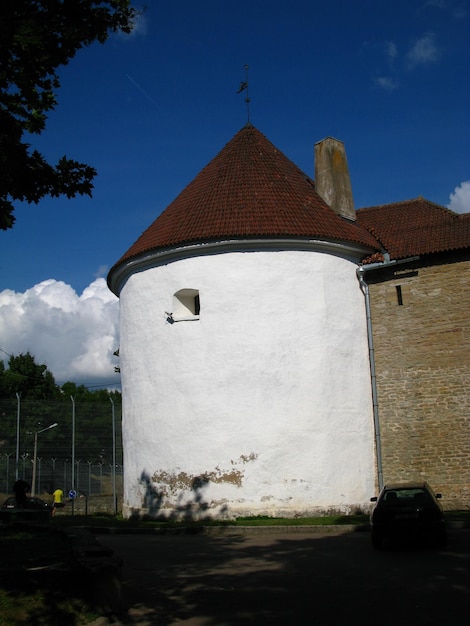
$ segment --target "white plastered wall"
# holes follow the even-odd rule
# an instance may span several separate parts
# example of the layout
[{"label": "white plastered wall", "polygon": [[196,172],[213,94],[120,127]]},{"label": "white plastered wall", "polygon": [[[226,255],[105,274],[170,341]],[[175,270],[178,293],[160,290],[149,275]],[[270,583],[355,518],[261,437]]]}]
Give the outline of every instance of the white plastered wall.
[{"label": "white plastered wall", "polygon": [[[345,511],[365,505],[374,491],[374,438],[364,301],[355,274],[355,263],[341,257],[313,251],[263,251],[226,253],[183,259],[132,274],[121,289],[121,340],[120,351],[123,392],[124,466],[124,514],[181,515],[296,515],[330,510]],[[184,288],[199,290],[201,309],[199,319],[171,323],[173,294]]]}]

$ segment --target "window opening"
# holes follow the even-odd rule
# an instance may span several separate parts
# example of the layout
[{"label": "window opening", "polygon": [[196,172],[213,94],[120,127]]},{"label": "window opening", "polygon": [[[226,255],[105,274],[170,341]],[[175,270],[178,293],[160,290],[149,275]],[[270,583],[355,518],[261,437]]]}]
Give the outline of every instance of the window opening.
[{"label": "window opening", "polygon": [[397,297],[398,305],[401,306],[403,305],[402,289],[400,285],[397,285],[396,288]]},{"label": "window opening", "polygon": [[195,289],[182,289],[175,293],[173,297],[173,308],[172,317],[173,321],[181,321],[186,320],[199,319],[200,311],[200,302],[199,291]]}]

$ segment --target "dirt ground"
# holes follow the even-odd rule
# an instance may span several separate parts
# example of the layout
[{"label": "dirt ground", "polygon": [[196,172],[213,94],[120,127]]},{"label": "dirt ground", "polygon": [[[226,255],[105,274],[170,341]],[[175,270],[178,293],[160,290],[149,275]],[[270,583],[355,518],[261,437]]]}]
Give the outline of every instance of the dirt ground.
[{"label": "dirt ground", "polygon": [[397,624],[461,626],[467,620],[470,603],[470,531],[451,532],[448,547],[444,550],[410,546],[384,551],[372,550],[369,532],[278,532],[220,533],[201,535],[101,535],[99,541],[122,558],[124,563],[122,588],[123,612],[116,624],[154,625],[231,626],[246,624],[288,626],[303,624],[326,626],[345,624],[366,626],[380,621],[381,626],[393,626]]}]

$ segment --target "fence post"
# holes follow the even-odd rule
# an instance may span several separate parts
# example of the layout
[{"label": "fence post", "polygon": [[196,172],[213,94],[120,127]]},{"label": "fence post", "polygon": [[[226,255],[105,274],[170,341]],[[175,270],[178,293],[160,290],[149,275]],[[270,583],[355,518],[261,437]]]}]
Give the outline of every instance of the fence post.
[{"label": "fence post", "polygon": [[[51,458],[52,466],[52,478],[50,482],[52,490],[53,491],[55,490],[56,486],[55,467],[56,458]],[[65,484],[63,488],[64,490],[65,488]]]},{"label": "fence post", "polygon": [[[72,490],[75,490],[75,457],[75,399],[73,396],[69,396],[72,402],[72,449],[71,472],[71,486]],[[74,514],[74,497],[72,500],[72,517]]]},{"label": "fence post", "polygon": [[88,482],[88,494],[91,495],[91,475],[92,461],[87,461],[88,465],[89,465]]},{"label": "fence post", "polygon": [[79,491],[80,487],[80,481],[79,468],[81,460],[80,459],[76,461],[77,470],[76,475],[76,490]]},{"label": "fence post", "polygon": [[113,494],[113,503],[114,515],[117,515],[117,506],[116,483],[116,447],[115,424],[115,408],[113,399],[109,397],[112,407],[112,462],[112,472]]},{"label": "fence post", "polygon": [[[65,459],[64,462],[64,480],[63,478],[64,490],[68,489],[67,488],[67,463],[68,459]],[[68,491],[67,492],[68,494]]]},{"label": "fence post", "polygon": [[37,457],[38,465],[38,482],[37,495],[40,496],[41,492],[41,462],[42,458],[41,457]]},{"label": "fence post", "polygon": [[11,454],[12,453],[5,453],[6,459],[6,478],[5,493],[10,493],[9,478],[9,461]]},{"label": "fence post", "polygon": [[25,471],[25,467],[26,459],[28,458],[29,454],[30,453],[24,453],[20,456],[22,456],[23,462],[23,472],[22,479],[25,480],[26,480]]},{"label": "fence post", "polygon": [[20,418],[21,392],[16,392],[17,402],[17,422],[16,445],[16,459],[15,478],[16,482],[19,478],[19,460],[20,438]]}]

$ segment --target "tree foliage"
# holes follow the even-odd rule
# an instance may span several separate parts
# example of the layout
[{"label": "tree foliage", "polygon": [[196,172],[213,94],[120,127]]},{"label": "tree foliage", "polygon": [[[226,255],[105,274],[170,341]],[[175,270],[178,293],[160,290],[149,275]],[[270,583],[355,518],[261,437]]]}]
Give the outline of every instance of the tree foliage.
[{"label": "tree foliage", "polygon": [[14,398],[17,393],[21,398],[25,399],[44,400],[57,398],[59,390],[55,382],[54,377],[45,364],[37,364],[34,357],[28,352],[25,354],[21,354],[17,356],[10,356],[8,363],[8,369],[4,368],[3,362],[0,371],[0,398]]},{"label": "tree foliage", "polygon": [[15,219],[13,214],[15,201],[39,202],[45,196],[61,196],[90,195],[93,187],[92,181],[96,173],[94,168],[64,156],[54,165],[49,164],[43,156],[28,143],[34,135],[40,134],[45,130],[47,115],[57,104],[56,93],[60,86],[57,69],[69,63],[79,49],[95,42],[104,43],[111,32],[131,32],[137,13],[128,0],[2,0],[0,7],[0,229],[5,230],[13,226]]},{"label": "tree foliage", "polygon": [[112,401],[120,402],[121,393],[114,391],[110,391],[106,389],[91,390],[84,386],[71,382],[67,382],[60,386],[56,384],[53,374],[49,371],[46,364],[40,364],[36,363],[35,357],[28,352],[24,354],[10,355],[8,362],[8,369],[0,360],[0,399],[10,400],[15,398],[18,394],[22,400],[40,401],[45,400],[70,403],[70,397],[74,398],[81,403],[85,402],[100,403],[108,403]]}]

